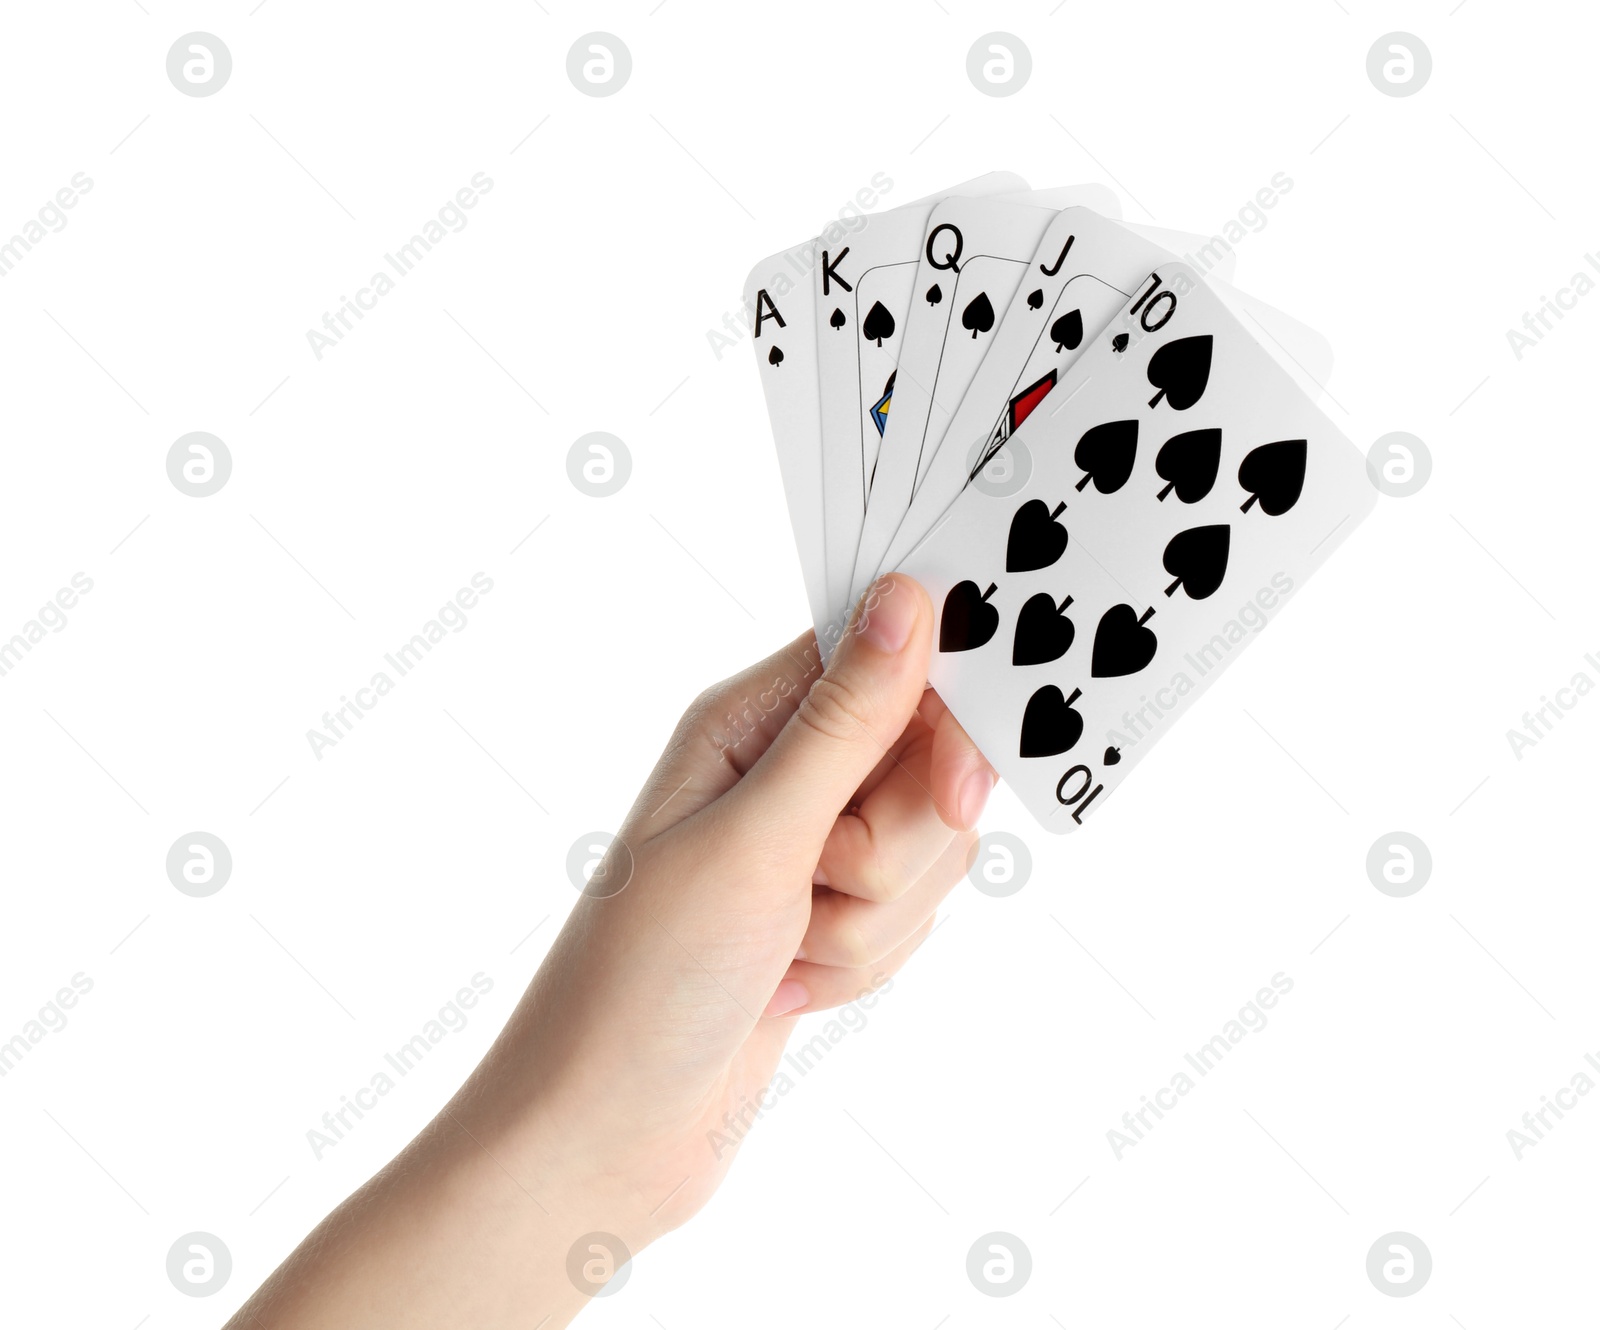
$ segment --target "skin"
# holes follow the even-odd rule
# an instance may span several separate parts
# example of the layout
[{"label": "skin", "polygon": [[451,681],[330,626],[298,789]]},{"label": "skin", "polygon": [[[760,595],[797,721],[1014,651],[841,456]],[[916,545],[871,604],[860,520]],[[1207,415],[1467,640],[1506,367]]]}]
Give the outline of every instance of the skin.
[{"label": "skin", "polygon": [[767,1087],[798,1016],[852,1001],[891,978],[931,930],[937,905],[967,870],[994,773],[926,683],[934,614],[923,588],[899,575],[881,580],[865,597],[824,674],[810,633],[700,697],[684,715],[607,855],[495,1044],[446,1108],[388,1165],[320,1223],[228,1323],[230,1330],[301,1330],[460,1326],[483,1330],[554,1330],[569,1323],[591,1296],[568,1277],[569,1254],[617,1266],[658,1237],[690,1219],[711,1198],[737,1153],[724,1115],[746,1113]]}]

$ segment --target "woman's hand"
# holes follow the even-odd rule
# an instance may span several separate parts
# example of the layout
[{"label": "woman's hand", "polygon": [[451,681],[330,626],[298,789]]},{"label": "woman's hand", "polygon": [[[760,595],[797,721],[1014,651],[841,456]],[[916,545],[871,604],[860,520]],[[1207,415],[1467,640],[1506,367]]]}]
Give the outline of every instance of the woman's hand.
[{"label": "woman's hand", "polygon": [[234,1326],[563,1326],[608,1271],[702,1207],[726,1172],[799,1015],[851,1001],[888,980],[928,934],[938,904],[966,870],[994,773],[925,683],[934,614],[918,584],[896,575],[873,586],[823,674],[811,634],[701,696],[683,718],[612,846],[495,1045],[449,1105],[403,1154],[322,1223],[237,1316]]}]

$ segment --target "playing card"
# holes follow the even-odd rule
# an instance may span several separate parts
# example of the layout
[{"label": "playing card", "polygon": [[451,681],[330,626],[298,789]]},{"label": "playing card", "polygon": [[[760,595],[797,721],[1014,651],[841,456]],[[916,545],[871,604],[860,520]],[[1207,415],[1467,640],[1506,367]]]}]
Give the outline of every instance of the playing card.
[{"label": "playing card", "polygon": [[[861,228],[835,245],[825,245],[815,271],[816,321],[823,449],[825,550],[833,618],[842,622],[849,612],[851,575],[880,441],[886,424],[914,281],[933,202],[920,202],[868,217]],[[1061,208],[1076,203],[1115,204],[1104,187],[1086,186],[1022,196],[1019,178],[996,173],[947,192],[960,195],[1015,194]]]},{"label": "playing card", "polygon": [[[1193,264],[1193,255],[1211,246],[1212,237],[1146,224],[1136,224],[1124,221],[1121,225],[1172,255],[1173,260]],[[1210,283],[1233,281],[1236,265],[1236,252],[1229,248],[1222,252],[1207,256],[1210,260],[1203,270],[1203,278]]]},{"label": "playing card", "polygon": [[[882,273],[872,278],[872,259],[892,258],[922,237],[923,224],[936,202],[950,194],[1015,194],[1027,189],[1027,181],[1007,171],[993,171],[934,195],[856,220],[847,235],[830,229],[810,270],[818,369],[819,423],[818,453],[822,475],[822,558],[826,566],[827,612],[818,624],[818,643],[827,654],[848,616],[849,581],[879,437],[874,427],[870,460],[861,421],[865,373],[876,376],[886,358],[889,364],[874,400],[893,391],[893,384],[884,386],[900,350],[893,336],[898,327],[890,306],[904,308],[893,290],[883,290],[891,304],[878,299],[859,307],[858,290],[863,274],[871,278],[869,288],[886,288]],[[860,325],[875,305],[883,308],[871,327],[876,336],[868,344]],[[880,340],[890,342],[890,354],[881,356]],[[847,263],[853,277],[843,277],[839,267]],[[858,353],[858,329],[864,346]]]},{"label": "playing card", "polygon": [[1171,263],[1158,268],[1059,384],[1060,404],[1033,412],[998,449],[1007,479],[974,481],[902,566],[926,585],[939,615],[930,681],[994,765],[1048,830],[1068,832],[1094,811],[1363,517],[1376,498],[1361,456],[1189,267]]},{"label": "playing card", "polygon": [[[833,621],[825,554],[822,438],[815,329],[816,313],[815,273],[825,243],[839,244],[865,221],[833,221],[823,235],[773,255],[754,266],[745,283],[744,302],[775,443],[791,525],[816,633],[828,650],[842,625]],[[1026,187],[1020,177],[1000,172],[953,188],[1009,190]],[[924,209],[945,195],[939,193],[904,206]]]},{"label": "playing card", "polygon": [[[981,460],[969,445],[988,440],[991,451],[1021,420],[1155,267],[1174,256],[1083,206],[1056,211],[989,199],[954,198],[933,209],[919,267],[892,415],[884,434],[852,577],[851,591],[858,596],[882,568],[892,568],[951,502]],[[895,549],[895,538],[946,437],[951,432],[962,446],[946,459],[925,510],[932,509]]]},{"label": "playing card", "polygon": [[896,374],[893,408],[885,420],[849,591],[854,599],[871,578],[912,496],[925,448],[936,445],[946,423],[995,339],[997,326],[1044,231],[1056,213],[1048,208],[995,199],[949,198],[932,209],[916,272]]},{"label": "playing card", "polygon": [[[1148,239],[1154,233],[1178,243],[1193,237],[1109,221],[1083,208],[1058,213],[1043,237],[1028,270],[1029,280],[1018,286],[986,357],[942,432],[934,419],[914,495],[887,538],[882,533],[891,517],[872,502],[860,548],[870,539],[884,547],[870,568],[858,550],[857,580],[863,587],[880,574],[894,569],[929,531],[996,448],[1040,404],[1083,351],[1158,265],[1174,261],[1171,254]],[[1325,340],[1307,327],[1222,282],[1208,279],[1208,286],[1252,332],[1264,334],[1281,363],[1298,367],[1306,391],[1318,391],[1332,364],[1332,353]]]},{"label": "playing card", "polygon": [[823,488],[821,458],[821,426],[815,335],[815,298],[811,278],[820,250],[820,238],[761,260],[751,271],[744,288],[745,308],[751,312],[753,344],[772,429],[790,521],[803,575],[812,620],[819,634],[824,632],[831,612],[823,538]]},{"label": "playing card", "polygon": [[1208,272],[1204,279],[1221,301],[1314,402],[1327,394],[1326,386],[1334,361],[1332,347],[1322,335],[1282,311],[1260,301]]}]

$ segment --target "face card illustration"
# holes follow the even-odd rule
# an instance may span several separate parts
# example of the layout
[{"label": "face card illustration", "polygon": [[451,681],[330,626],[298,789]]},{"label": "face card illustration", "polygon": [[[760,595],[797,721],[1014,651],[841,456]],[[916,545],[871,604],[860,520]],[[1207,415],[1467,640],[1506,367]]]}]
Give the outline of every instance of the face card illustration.
[{"label": "face card illustration", "polygon": [[[897,567],[967,485],[969,478],[1028,415],[1038,408],[1073,363],[1155,268],[1173,257],[1124,226],[1079,207],[1061,211],[1050,221],[1007,305],[989,354],[977,368],[953,415],[924,450],[924,466],[914,495],[895,517],[871,568],[861,569],[867,579]],[[888,513],[881,513],[879,531],[890,524]]]},{"label": "face card illustration", "polygon": [[1376,500],[1362,457],[1190,268],[1175,264],[1158,267],[1058,387],[1067,408],[1036,410],[998,450],[1011,461],[1009,482],[968,486],[904,567],[927,587],[940,614],[930,680],[978,744],[1047,830],[1070,832],[1094,811],[1364,516]]},{"label": "face card illustration", "polygon": [[[827,571],[828,624],[842,626],[849,612],[849,582],[880,440],[886,424],[907,309],[926,218],[939,199],[927,199],[831,226],[819,238],[820,252],[812,274],[823,465],[824,555]],[[1006,173],[993,173],[955,187],[946,193],[986,194],[1017,193],[1027,187],[1020,177]],[[826,652],[832,644],[819,629],[819,642]]]},{"label": "face card illustration", "polygon": [[744,300],[751,317],[752,341],[775,442],[781,477],[813,622],[819,635],[826,630],[830,613],[823,539],[822,435],[815,335],[815,301],[811,278],[820,254],[819,240],[813,240],[766,258],[755,266],[745,283]]}]

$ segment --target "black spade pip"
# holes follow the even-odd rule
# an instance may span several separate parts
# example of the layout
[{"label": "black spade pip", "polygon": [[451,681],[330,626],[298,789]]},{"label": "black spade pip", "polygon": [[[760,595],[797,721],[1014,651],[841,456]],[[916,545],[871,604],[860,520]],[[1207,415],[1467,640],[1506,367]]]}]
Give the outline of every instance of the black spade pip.
[{"label": "black spade pip", "polygon": [[1050,330],[1050,336],[1055,343],[1057,352],[1068,349],[1077,349],[1081,344],[1085,333],[1080,309],[1074,309],[1054,320]]},{"label": "black spade pip", "polygon": [[1154,613],[1154,608],[1148,609],[1139,617],[1132,606],[1124,603],[1113,606],[1102,617],[1097,628],[1092,654],[1091,673],[1094,678],[1118,677],[1139,672],[1153,659],[1158,644],[1154,632],[1144,626]]},{"label": "black spade pip", "polygon": [[1245,456],[1239,468],[1238,479],[1241,486],[1250,496],[1241,506],[1241,511],[1247,512],[1259,498],[1261,510],[1269,516],[1278,516],[1290,510],[1300,497],[1305,477],[1307,458],[1307,441],[1302,439],[1273,442],[1260,445]]},{"label": "black spade pip", "polygon": [[1042,592],[1028,598],[1019,614],[1014,635],[1012,662],[1016,667],[1047,663],[1060,659],[1070,648],[1075,636],[1074,624],[1064,615],[1074,600],[1069,594],[1058,607],[1050,593]]},{"label": "black spade pip", "polygon": [[994,636],[999,622],[998,610],[987,603],[998,587],[992,581],[987,590],[981,592],[974,581],[964,580],[952,588],[945,598],[941,617],[939,647],[940,652],[957,652],[975,649],[984,645]]},{"label": "black spade pip", "polygon": [[993,328],[995,321],[995,312],[986,292],[980,292],[965,308],[962,315],[962,326],[971,332],[974,340],[980,332],[986,333]]},{"label": "black spade pip", "polygon": [[1181,584],[1188,598],[1199,600],[1207,598],[1219,588],[1226,572],[1230,545],[1230,529],[1225,523],[1191,528],[1178,533],[1168,542],[1163,557],[1163,565],[1166,571],[1176,579],[1166,589],[1165,595],[1171,597]]},{"label": "black spade pip", "polygon": [[1137,447],[1138,421],[1134,419],[1106,422],[1092,427],[1081,436],[1074,453],[1074,463],[1086,472],[1075,488],[1081,492],[1093,481],[1097,490],[1104,494],[1114,493],[1126,483],[1133,468]]},{"label": "black spade pip", "polygon": [[868,340],[873,341],[881,348],[884,339],[894,336],[896,326],[894,318],[881,302],[874,302],[862,324],[862,335]]},{"label": "black spade pip", "polygon": [[1011,572],[1031,571],[1051,566],[1060,558],[1068,543],[1068,531],[1056,520],[1067,506],[1062,502],[1052,512],[1042,500],[1035,499],[1025,502],[1015,513],[1009,529],[1006,557],[1006,571]]},{"label": "black spade pip", "polygon": [[1200,400],[1207,387],[1212,360],[1213,338],[1208,334],[1175,339],[1158,348],[1152,356],[1147,369],[1147,377],[1150,385],[1158,390],[1148,404],[1153,409],[1165,395],[1172,410],[1187,410]]},{"label": "black spade pip", "polygon": [[1173,491],[1183,504],[1192,504],[1205,497],[1214,485],[1220,463],[1221,443],[1221,429],[1213,428],[1185,432],[1172,436],[1158,452],[1155,465],[1158,476],[1169,483],[1156,496],[1162,501]]},{"label": "black spade pip", "polygon": [[1020,733],[1019,753],[1022,758],[1050,757],[1067,751],[1073,747],[1081,736],[1084,726],[1083,717],[1071,706],[1081,695],[1081,689],[1075,689],[1069,697],[1064,697],[1059,687],[1047,685],[1034,692],[1026,705]]}]

